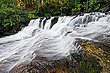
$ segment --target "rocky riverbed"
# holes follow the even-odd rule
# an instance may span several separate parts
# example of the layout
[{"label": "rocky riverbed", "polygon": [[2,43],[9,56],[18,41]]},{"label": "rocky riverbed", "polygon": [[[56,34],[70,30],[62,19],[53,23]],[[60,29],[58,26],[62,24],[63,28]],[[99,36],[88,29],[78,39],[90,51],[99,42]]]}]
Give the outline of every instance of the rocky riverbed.
[{"label": "rocky riverbed", "polygon": [[31,73],[110,73],[110,45],[108,44],[103,43],[99,42],[96,42],[84,40],[78,40],[77,43],[83,48],[77,53],[73,53],[68,56],[68,58],[66,58],[59,60],[49,60],[43,57],[37,57],[35,58],[29,63],[20,64],[20,65],[13,68],[10,72],[11,73],[28,73],[26,72]]}]

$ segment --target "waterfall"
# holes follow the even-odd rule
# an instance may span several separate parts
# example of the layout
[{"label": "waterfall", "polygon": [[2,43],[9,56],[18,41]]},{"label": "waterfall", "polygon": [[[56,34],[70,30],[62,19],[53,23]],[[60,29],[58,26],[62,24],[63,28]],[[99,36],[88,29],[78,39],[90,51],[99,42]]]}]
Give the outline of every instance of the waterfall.
[{"label": "waterfall", "polygon": [[103,13],[87,13],[82,16],[78,15],[79,16],[71,16],[53,17],[47,18],[47,17],[35,19],[31,20],[29,24],[24,28],[16,34],[1,38],[0,41],[0,72],[3,73],[7,73],[14,67],[24,62],[29,62],[37,56],[45,57],[49,59],[56,60],[66,57],[72,52],[73,53],[78,51],[78,50],[82,48],[75,43],[76,39],[76,38],[92,40],[97,40],[95,39],[102,35],[104,37],[101,39],[110,39],[110,37],[106,37],[106,35],[110,35],[110,15],[106,15]]}]

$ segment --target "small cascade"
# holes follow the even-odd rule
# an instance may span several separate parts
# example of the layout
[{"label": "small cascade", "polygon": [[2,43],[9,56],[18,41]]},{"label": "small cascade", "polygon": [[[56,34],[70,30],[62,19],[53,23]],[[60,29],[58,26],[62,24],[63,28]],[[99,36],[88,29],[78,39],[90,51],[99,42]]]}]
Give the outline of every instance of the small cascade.
[{"label": "small cascade", "polygon": [[[78,15],[79,16],[67,16],[57,17],[53,17],[47,18],[49,17],[40,18],[32,20],[31,20],[29,24],[19,32],[17,34],[8,36],[6,37],[0,38],[0,72],[3,73],[9,73],[11,69],[12,69],[16,66],[18,66],[23,63],[28,63],[32,61],[35,57],[44,57],[50,60],[59,60],[67,57],[70,53],[75,53],[82,48],[76,43],[75,42],[77,38],[82,39],[92,40],[96,40],[101,41],[97,39],[100,36],[109,36],[110,34],[110,15],[106,15],[103,13],[87,13],[82,16]],[[99,38],[101,39],[106,38],[104,37]],[[107,40],[110,37],[106,37]]]}]

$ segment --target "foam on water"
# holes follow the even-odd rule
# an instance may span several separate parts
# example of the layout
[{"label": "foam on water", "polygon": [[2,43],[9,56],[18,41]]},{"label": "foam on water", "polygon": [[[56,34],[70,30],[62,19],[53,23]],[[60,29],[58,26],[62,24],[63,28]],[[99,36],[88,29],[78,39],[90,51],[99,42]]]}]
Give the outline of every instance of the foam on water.
[{"label": "foam on water", "polygon": [[[51,17],[50,19],[44,18],[41,19],[41,18],[35,20],[31,20],[28,26],[23,29],[19,32],[17,34],[5,37],[0,39],[0,72],[4,73],[8,73],[13,67],[18,65],[23,62],[30,62],[36,56],[46,57],[49,59],[57,60],[67,56],[71,53],[69,52],[77,52],[78,49],[80,49],[82,48],[75,43],[75,38],[78,38],[92,40],[97,37],[103,34],[108,35],[110,35],[110,15],[105,15],[102,13],[91,13],[93,14],[88,13],[90,14],[86,14],[83,16],[76,16],[78,17],[73,16],[69,16],[59,17],[57,23],[54,24],[52,25],[52,21],[55,17]],[[50,28],[51,26],[51,24],[52,26],[52,28]]]}]

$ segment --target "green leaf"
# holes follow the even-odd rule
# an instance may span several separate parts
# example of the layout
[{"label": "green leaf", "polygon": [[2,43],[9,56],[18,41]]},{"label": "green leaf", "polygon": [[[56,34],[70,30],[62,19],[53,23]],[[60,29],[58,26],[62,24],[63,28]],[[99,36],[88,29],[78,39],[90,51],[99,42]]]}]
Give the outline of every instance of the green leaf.
[{"label": "green leaf", "polygon": [[9,23],[3,24],[4,28],[5,27],[9,25],[11,24]]}]

